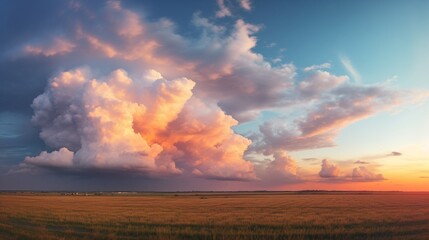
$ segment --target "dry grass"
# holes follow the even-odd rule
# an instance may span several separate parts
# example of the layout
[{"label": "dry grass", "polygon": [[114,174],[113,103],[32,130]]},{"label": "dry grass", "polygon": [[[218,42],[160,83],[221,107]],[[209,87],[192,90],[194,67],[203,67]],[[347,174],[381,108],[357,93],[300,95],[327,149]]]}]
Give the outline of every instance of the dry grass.
[{"label": "dry grass", "polygon": [[429,239],[429,193],[325,193],[315,194],[293,193],[264,194],[171,194],[123,196],[80,196],[0,194],[0,239]]}]

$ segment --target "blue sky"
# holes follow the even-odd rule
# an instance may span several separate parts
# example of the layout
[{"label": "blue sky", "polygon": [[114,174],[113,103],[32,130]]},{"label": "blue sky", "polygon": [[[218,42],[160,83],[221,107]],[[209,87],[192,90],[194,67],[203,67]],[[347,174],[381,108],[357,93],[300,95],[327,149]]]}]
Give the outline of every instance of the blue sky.
[{"label": "blue sky", "polygon": [[[183,1],[102,1],[89,3],[75,0],[42,2],[35,5],[28,1],[5,1],[1,3],[0,110],[0,189],[83,189],[86,182],[92,181],[91,189],[111,189],[116,188],[162,190],[283,189],[326,189],[427,190],[429,145],[429,130],[426,119],[429,114],[428,92],[429,32],[428,1],[248,1],[243,0]],[[130,84],[126,88],[118,82]]]}]

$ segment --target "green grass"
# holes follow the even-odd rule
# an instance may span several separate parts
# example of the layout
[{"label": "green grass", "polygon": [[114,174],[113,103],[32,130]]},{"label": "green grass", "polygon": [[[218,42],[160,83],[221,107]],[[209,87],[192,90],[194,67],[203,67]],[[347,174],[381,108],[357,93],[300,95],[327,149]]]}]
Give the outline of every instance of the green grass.
[{"label": "green grass", "polygon": [[156,194],[120,196],[69,196],[34,194],[0,194],[0,239],[429,239],[429,193],[423,193],[290,193],[267,193],[253,194],[248,193],[166,194]]}]

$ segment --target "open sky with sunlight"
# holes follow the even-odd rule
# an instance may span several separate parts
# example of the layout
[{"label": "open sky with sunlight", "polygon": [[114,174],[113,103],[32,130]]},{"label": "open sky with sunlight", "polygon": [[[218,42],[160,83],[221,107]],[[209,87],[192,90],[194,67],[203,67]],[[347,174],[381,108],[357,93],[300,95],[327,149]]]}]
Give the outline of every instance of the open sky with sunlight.
[{"label": "open sky with sunlight", "polygon": [[140,190],[163,191],[190,190],[292,190],[315,189],[338,190],[392,190],[429,191],[429,73],[429,1],[285,1],[231,0],[87,1],[69,0],[37,2],[22,0],[0,2],[0,189],[51,190]]}]

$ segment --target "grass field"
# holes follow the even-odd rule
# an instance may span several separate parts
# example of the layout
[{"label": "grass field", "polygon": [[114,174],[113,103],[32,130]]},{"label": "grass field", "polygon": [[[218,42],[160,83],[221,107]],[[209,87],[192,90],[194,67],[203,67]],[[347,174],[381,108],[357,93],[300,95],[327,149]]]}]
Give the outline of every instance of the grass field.
[{"label": "grass field", "polygon": [[0,239],[429,239],[429,193],[384,193],[362,192],[347,193],[337,192],[323,192],[267,193],[219,193],[141,194],[90,196],[63,196],[59,194],[18,194],[6,193],[0,194]]}]

